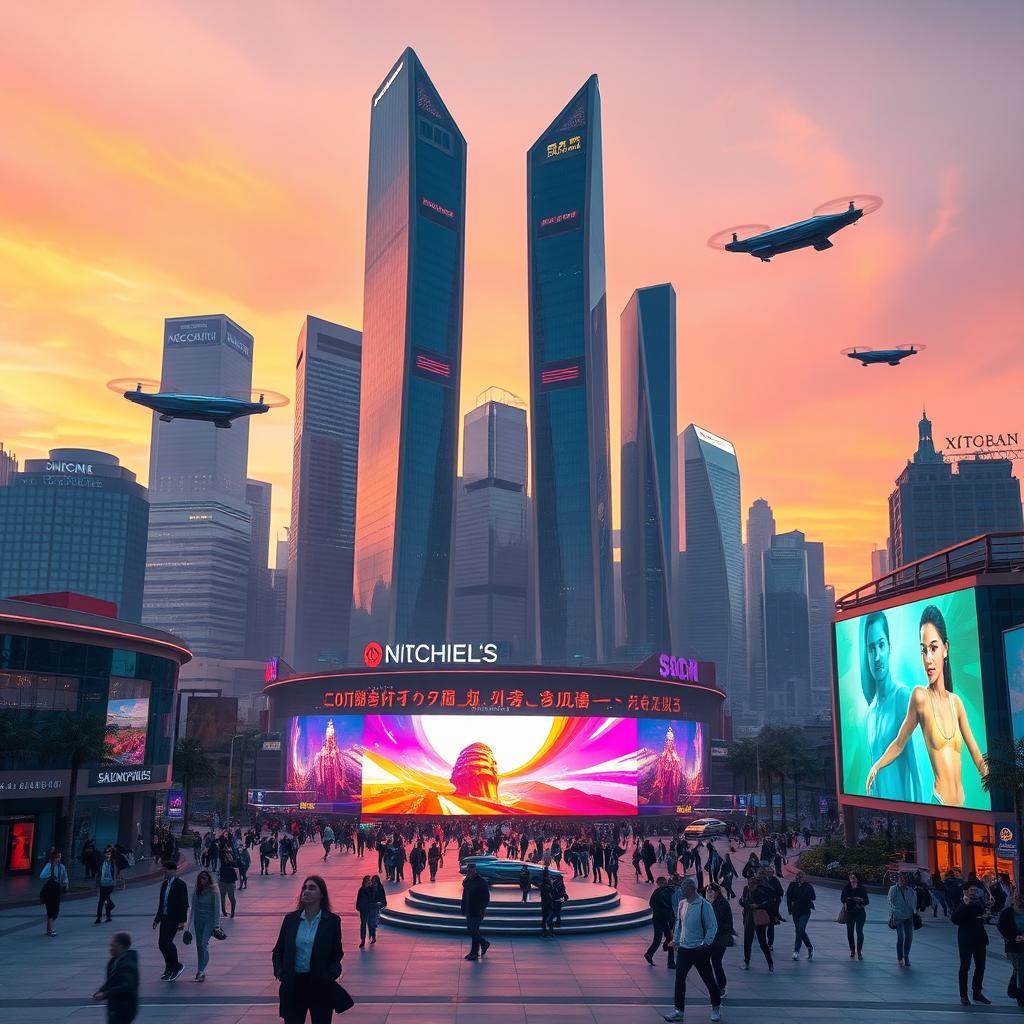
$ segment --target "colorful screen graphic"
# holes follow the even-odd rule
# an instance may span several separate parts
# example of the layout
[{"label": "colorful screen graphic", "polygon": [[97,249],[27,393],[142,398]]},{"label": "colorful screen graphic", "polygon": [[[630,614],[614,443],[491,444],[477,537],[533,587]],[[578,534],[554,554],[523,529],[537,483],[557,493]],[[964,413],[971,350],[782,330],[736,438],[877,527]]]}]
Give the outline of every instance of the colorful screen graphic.
[{"label": "colorful screen graphic", "polygon": [[363,738],[364,751],[362,798],[363,812],[380,814],[611,815],[636,815],[637,731],[636,719],[528,716],[519,717],[439,716],[365,716]]},{"label": "colorful screen graphic", "polygon": [[329,809],[339,813],[358,812],[361,788],[363,720],[361,716],[332,716],[323,715],[291,718],[286,767],[286,789],[293,792],[304,791],[314,792],[318,809]]},{"label": "colorful screen graphic", "polygon": [[1016,743],[1024,737],[1024,625],[1003,632],[1006,673],[1009,692],[1013,739]]},{"label": "colorful screen graphic", "polygon": [[139,766],[145,764],[146,741],[148,725],[149,697],[119,697],[111,696],[107,703],[106,724],[112,730],[107,736],[107,756],[111,763],[122,766]]},{"label": "colorful screen graphic", "polygon": [[637,727],[638,739],[637,770],[637,801],[639,814],[674,814],[681,805],[692,804],[694,797],[708,791],[703,723],[686,720],[639,719]]},{"label": "colorful screen graphic", "polygon": [[838,706],[843,766],[843,787],[846,794],[982,810],[991,810],[990,798],[980,785],[988,739],[984,711],[975,591],[968,589],[875,612],[835,623],[838,676]]}]

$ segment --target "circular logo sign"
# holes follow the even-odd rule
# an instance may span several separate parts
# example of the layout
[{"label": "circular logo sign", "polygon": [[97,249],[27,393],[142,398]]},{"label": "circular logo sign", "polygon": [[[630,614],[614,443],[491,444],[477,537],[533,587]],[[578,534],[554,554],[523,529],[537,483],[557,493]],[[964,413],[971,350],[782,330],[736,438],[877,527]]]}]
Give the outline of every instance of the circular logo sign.
[{"label": "circular logo sign", "polygon": [[1007,826],[1000,829],[999,836],[1000,841],[1004,843],[1010,843],[1013,839],[1013,830]]},{"label": "circular logo sign", "polygon": [[375,668],[379,666],[383,658],[383,650],[381,644],[374,642],[370,642],[365,646],[363,655],[365,665],[371,668]]}]

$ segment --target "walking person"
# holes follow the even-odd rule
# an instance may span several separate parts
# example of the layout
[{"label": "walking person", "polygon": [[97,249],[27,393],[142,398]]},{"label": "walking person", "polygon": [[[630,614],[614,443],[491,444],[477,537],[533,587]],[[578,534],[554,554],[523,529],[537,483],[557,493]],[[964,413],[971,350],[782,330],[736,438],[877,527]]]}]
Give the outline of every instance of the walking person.
[{"label": "walking person", "polygon": [[352,1006],[351,1000],[337,981],[342,972],[341,961],[344,955],[340,917],[332,912],[326,884],[321,876],[309,876],[303,882],[296,910],[285,915],[272,954],[274,976],[279,982],[279,1014],[286,1024],[305,1024],[308,1015],[311,1024],[330,1024],[335,1009]]},{"label": "walking person", "polygon": [[653,934],[652,941],[643,956],[651,966],[655,966],[653,957],[659,946],[668,951],[669,968],[675,968],[674,949],[670,947],[675,921],[672,898],[672,892],[665,876],[660,876],[656,882],[656,889],[652,892],[649,903],[652,913],[652,922]]},{"label": "walking person", "polygon": [[665,1021],[678,1022],[684,1021],[686,978],[691,968],[695,968],[708,991],[711,1005],[711,1021],[721,1021],[721,993],[711,966],[711,947],[717,935],[717,917],[712,907],[697,891],[696,882],[687,876],[682,883],[683,897],[674,926],[672,944],[676,951],[676,969],[674,998],[675,1012],[664,1016]]},{"label": "walking person", "polygon": [[278,843],[278,855],[280,867],[280,874],[283,876],[287,874],[287,867],[289,860],[290,852],[293,841],[286,833],[283,833]]},{"label": "walking person", "polygon": [[606,845],[604,849],[604,861],[608,884],[614,888],[618,888],[618,883],[619,860],[626,852],[624,848],[618,847],[617,840]]},{"label": "walking person", "polygon": [[94,1000],[106,1003],[108,1024],[131,1024],[136,1018],[138,1010],[139,973],[137,952],[131,948],[131,938],[128,932],[119,931],[112,935],[109,948],[110,956],[106,969],[106,978],[103,984],[93,995]]},{"label": "walking person", "polygon": [[322,833],[322,841],[324,852],[323,862],[326,863],[330,851],[335,839],[335,834],[329,823]]},{"label": "walking person", "polygon": [[518,878],[518,883],[521,890],[523,904],[527,903],[530,889],[532,884],[531,882],[529,868],[526,864],[523,864],[520,870]]},{"label": "walking person", "polygon": [[645,839],[643,845],[641,852],[641,858],[646,875],[646,881],[650,884],[654,884],[654,878],[651,870],[653,866],[657,861],[657,854],[653,845],[649,839]]},{"label": "walking person", "polygon": [[54,847],[50,852],[47,864],[43,867],[40,877],[43,881],[39,896],[40,902],[44,904],[46,912],[46,935],[54,938],[57,934],[54,928],[55,922],[59,915],[62,897],[69,887],[69,879],[67,869],[61,861],[62,853]]},{"label": "walking person", "polygon": [[1004,952],[1011,965],[1012,973],[1007,989],[1008,997],[1016,1000],[1018,1007],[1024,1008],[1024,888],[1018,888],[1011,903],[1003,909],[998,918],[998,929],[1004,940]]},{"label": "walking person", "polygon": [[478,874],[475,864],[470,863],[467,868],[466,876],[463,882],[463,890],[460,909],[466,919],[468,932],[472,939],[470,952],[463,959],[475,961],[486,955],[491,943],[485,939],[480,930],[489,901],[489,888],[485,880]]},{"label": "walking person", "polygon": [[288,855],[288,859],[291,865],[293,875],[297,874],[297,856],[300,843],[296,837],[292,836],[289,843]]},{"label": "walking person", "polygon": [[958,977],[961,1006],[970,1006],[972,1001],[968,998],[968,978],[972,958],[974,961],[974,971],[971,988],[973,1001],[985,1005],[992,1003],[982,992],[986,963],[986,948],[988,944],[986,925],[991,918],[987,908],[987,900],[983,886],[970,884],[965,887],[963,900],[951,916],[952,923],[957,924],[957,940],[960,964]]},{"label": "walking person", "polygon": [[794,924],[794,950],[791,958],[797,962],[800,958],[801,945],[807,945],[807,960],[813,959],[813,946],[806,932],[816,896],[813,886],[807,882],[804,873],[797,869],[794,879],[787,888],[786,895],[787,910]]},{"label": "walking person", "polygon": [[565,883],[560,875],[555,875],[552,881],[553,919],[553,927],[557,928],[561,927],[561,917],[562,909],[569,899]]},{"label": "walking person", "polygon": [[866,906],[869,901],[868,892],[860,882],[858,875],[854,872],[850,872],[847,883],[842,890],[840,899],[842,904],[851,959],[863,960],[864,925],[866,920]]},{"label": "walking person", "polygon": [[159,929],[158,945],[165,962],[165,970],[160,980],[175,981],[185,969],[179,959],[175,939],[179,931],[184,931],[188,915],[189,906],[187,884],[177,876],[177,861],[168,860],[163,862],[164,880],[159,890],[157,911],[153,921],[153,930]]},{"label": "walking person", "polygon": [[436,838],[428,850],[427,859],[431,883],[435,881],[438,868],[441,858],[441,851]]},{"label": "walking person", "polygon": [[545,868],[539,887],[541,913],[542,917],[542,937],[554,936],[553,922],[554,918],[554,897],[552,880],[547,868]]},{"label": "walking person", "polygon": [[190,933],[194,936],[197,954],[197,970],[195,981],[199,983],[205,982],[205,974],[209,961],[209,943],[211,938],[220,931],[221,904],[216,885],[210,872],[204,869],[199,874],[196,879],[189,915],[189,920],[184,937],[186,941]]},{"label": "walking person", "polygon": [[260,876],[269,875],[269,869],[270,861],[276,854],[276,845],[272,837],[269,836],[261,841],[259,845],[260,867]]},{"label": "walking person", "polygon": [[222,859],[219,874],[221,909],[222,914],[227,915],[227,902],[231,904],[230,918],[235,918],[236,906],[235,885],[238,879],[238,873],[235,867],[234,856],[227,851]]},{"label": "walking person", "polygon": [[369,932],[371,945],[377,943],[376,935],[380,912],[387,904],[386,895],[377,876],[364,875],[356,897],[355,908],[360,918],[360,936],[359,949],[364,948],[367,932]]},{"label": "walking person", "polygon": [[412,874],[412,883],[415,885],[421,882],[422,874],[427,862],[427,857],[426,852],[423,847],[422,841],[419,841],[410,853],[409,858],[409,863]]},{"label": "walking person", "polygon": [[106,847],[97,875],[97,881],[98,899],[96,913],[95,924],[100,924],[105,910],[107,923],[112,921],[112,911],[115,907],[112,897],[112,893],[117,884],[118,870],[113,847]]},{"label": "walking person", "polygon": [[720,870],[720,882],[729,899],[734,899],[736,895],[733,889],[732,884],[737,875],[736,869],[731,857],[731,851],[726,854],[723,860]]},{"label": "walking person", "polygon": [[773,973],[774,967],[772,952],[767,939],[767,932],[771,919],[771,910],[774,900],[774,894],[758,876],[753,876],[747,879],[746,886],[740,896],[740,904],[743,909],[744,939],[744,957],[743,970],[749,970],[752,948],[755,937],[767,963],[769,973]]},{"label": "walking person", "polygon": [[890,912],[890,926],[896,930],[896,947],[898,966],[903,967],[910,967],[910,951],[913,939],[914,921],[917,911],[917,897],[915,889],[909,883],[909,875],[905,872],[901,872],[895,885],[891,886],[888,893],[888,901]]},{"label": "walking person", "polygon": [[733,923],[732,908],[724,895],[721,884],[714,883],[708,886],[706,897],[715,913],[718,928],[715,939],[711,947],[711,966],[722,997],[726,997],[727,978],[723,966],[723,960],[726,949],[735,943],[735,931]]},{"label": "walking person", "polygon": [[595,842],[593,848],[592,862],[593,870],[593,876],[592,881],[596,883],[602,883],[601,873],[605,865],[605,855],[604,850],[599,842]]},{"label": "walking person", "polygon": [[946,896],[945,884],[941,876],[940,872],[937,870],[930,875],[930,886],[933,898],[933,918],[937,916],[938,909],[943,909],[944,917],[948,918],[950,909]]}]

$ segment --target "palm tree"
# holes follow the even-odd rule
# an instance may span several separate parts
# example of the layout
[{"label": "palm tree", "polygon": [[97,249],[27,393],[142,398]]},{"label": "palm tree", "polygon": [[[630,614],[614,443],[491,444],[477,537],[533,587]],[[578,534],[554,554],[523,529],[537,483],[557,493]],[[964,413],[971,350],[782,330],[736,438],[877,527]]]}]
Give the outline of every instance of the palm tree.
[{"label": "palm tree", "polygon": [[988,751],[984,756],[988,772],[981,780],[983,789],[987,792],[998,790],[1010,792],[1013,798],[1015,824],[1018,844],[1020,843],[1022,802],[1021,793],[1024,788],[1024,737],[1014,743],[1004,737],[992,741]]},{"label": "palm tree", "polygon": [[183,834],[189,831],[189,818],[192,787],[194,783],[208,782],[215,776],[215,767],[208,757],[200,741],[194,738],[180,739],[174,757],[173,774],[181,783],[184,791],[183,802]]},{"label": "palm tree", "polygon": [[73,851],[74,829],[77,805],[79,770],[85,766],[105,763],[107,759],[109,738],[116,728],[108,725],[104,719],[92,714],[51,716],[40,728],[37,734],[44,756],[50,756],[51,752],[58,750],[61,762],[69,767],[71,771],[68,794],[65,801],[56,844],[70,870]]}]

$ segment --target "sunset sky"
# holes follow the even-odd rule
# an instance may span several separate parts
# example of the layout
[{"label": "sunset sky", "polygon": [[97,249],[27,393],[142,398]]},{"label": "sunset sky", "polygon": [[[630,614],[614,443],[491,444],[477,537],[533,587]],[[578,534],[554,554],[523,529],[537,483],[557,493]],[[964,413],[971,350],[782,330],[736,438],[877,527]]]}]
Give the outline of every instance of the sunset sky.
[{"label": "sunset sky", "polygon": [[[146,482],[150,418],[104,388],[109,377],[159,377],[163,317],[225,312],[255,336],[254,384],[294,395],[294,344],[305,313],[361,327],[369,111],[372,93],[406,44],[415,48],[469,143],[462,411],[490,384],[529,396],[524,153],[590,73],[598,73],[602,96],[615,520],[618,516],[619,315],[635,287],[671,280],[678,293],[679,429],[693,421],[734,441],[741,464],[744,512],[758,496],[772,503],[780,531],[798,528],[826,544],[826,575],[841,594],[869,579],[869,551],[887,535],[887,494],[913,448],[922,404],[934,422],[937,446],[949,434],[1024,431],[1022,355],[1024,192],[1021,187],[1024,5],[1018,2],[680,2],[404,3],[281,2],[97,3],[8,4],[0,48],[0,439],[25,459],[62,445],[108,449]],[[834,250],[785,255],[768,264],[706,248],[707,235],[736,223],[786,224],[833,196],[864,192],[885,197],[881,211],[835,237]],[[284,408],[252,422],[249,475],[274,483],[274,532],[289,520],[292,417]],[[929,347],[899,367],[862,368],[837,353],[844,346],[906,343]]]}]

